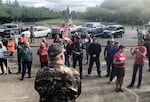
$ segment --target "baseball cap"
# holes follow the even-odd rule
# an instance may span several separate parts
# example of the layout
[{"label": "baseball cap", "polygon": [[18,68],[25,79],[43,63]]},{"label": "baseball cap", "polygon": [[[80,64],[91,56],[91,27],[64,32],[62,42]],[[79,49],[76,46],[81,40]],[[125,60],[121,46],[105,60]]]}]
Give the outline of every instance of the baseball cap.
[{"label": "baseball cap", "polygon": [[48,51],[49,57],[54,58],[63,52],[63,47],[61,45],[57,43],[54,43],[50,45]]}]

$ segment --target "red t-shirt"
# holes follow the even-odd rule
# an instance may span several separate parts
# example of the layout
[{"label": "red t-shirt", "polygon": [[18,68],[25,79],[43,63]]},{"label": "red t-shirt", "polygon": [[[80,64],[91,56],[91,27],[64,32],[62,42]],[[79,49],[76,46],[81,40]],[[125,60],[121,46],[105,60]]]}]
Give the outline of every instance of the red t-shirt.
[{"label": "red t-shirt", "polygon": [[138,50],[145,55],[147,54],[147,49],[143,46],[139,46],[137,47],[136,47],[134,51],[135,55],[135,64],[144,64],[144,56],[141,55],[136,52],[136,50]]},{"label": "red t-shirt", "polygon": [[[118,52],[114,55],[114,59],[116,59],[116,62],[121,62],[126,60],[126,55],[127,54]],[[121,63],[123,64],[114,64],[115,68],[125,68],[125,63]]]},{"label": "red t-shirt", "polygon": [[47,62],[48,60],[48,49],[47,48],[43,49],[39,48],[37,52],[37,54],[38,54],[40,58],[40,62]]}]

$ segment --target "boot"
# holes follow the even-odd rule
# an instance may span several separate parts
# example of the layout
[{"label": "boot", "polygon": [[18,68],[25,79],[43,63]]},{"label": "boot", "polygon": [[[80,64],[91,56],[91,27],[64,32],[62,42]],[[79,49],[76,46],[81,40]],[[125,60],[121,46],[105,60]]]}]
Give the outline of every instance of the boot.
[{"label": "boot", "polygon": [[98,72],[98,77],[101,77],[101,72]]}]

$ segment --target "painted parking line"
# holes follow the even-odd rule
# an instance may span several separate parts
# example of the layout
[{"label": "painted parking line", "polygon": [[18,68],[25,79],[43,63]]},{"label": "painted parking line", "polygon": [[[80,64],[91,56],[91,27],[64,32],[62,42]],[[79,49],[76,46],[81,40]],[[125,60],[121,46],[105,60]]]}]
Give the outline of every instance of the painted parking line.
[{"label": "painted parking line", "polygon": [[136,101],[134,102],[139,102],[139,97],[136,93],[129,89],[123,86],[123,88],[136,97]]}]

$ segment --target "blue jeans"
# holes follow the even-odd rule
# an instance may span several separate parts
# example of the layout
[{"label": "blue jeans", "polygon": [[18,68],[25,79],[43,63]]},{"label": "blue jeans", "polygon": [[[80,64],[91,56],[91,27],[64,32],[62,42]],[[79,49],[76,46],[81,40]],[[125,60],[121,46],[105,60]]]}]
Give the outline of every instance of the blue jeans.
[{"label": "blue jeans", "polygon": [[24,78],[26,71],[27,68],[28,70],[28,74],[30,78],[31,76],[31,71],[32,61],[22,61],[22,69],[23,67],[22,72],[22,78]]},{"label": "blue jeans", "polygon": [[143,69],[144,64],[134,64],[133,69],[133,71],[131,84],[133,87],[135,82],[137,70],[139,69],[139,75],[138,82],[138,86],[141,86],[142,77]]}]

